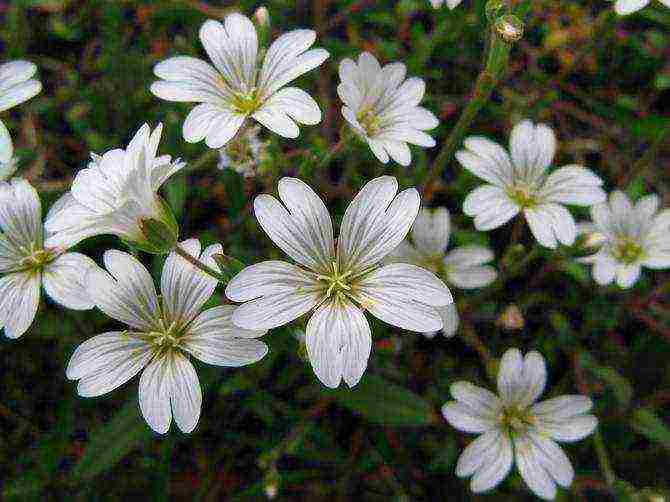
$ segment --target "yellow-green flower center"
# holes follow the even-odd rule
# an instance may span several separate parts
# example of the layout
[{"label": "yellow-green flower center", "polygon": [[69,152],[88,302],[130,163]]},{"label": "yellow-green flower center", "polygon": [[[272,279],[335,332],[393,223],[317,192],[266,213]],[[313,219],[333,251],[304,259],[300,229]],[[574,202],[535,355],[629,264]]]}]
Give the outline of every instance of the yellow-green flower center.
[{"label": "yellow-green flower center", "polygon": [[173,321],[165,328],[165,323],[161,321],[161,327],[155,331],[147,333],[147,336],[153,345],[160,351],[166,351],[178,348],[181,340],[185,333],[185,331],[179,322]]},{"label": "yellow-green flower center", "polygon": [[381,127],[381,124],[377,114],[373,109],[369,108],[364,108],[358,112],[356,118],[359,123],[365,131],[368,137],[372,137],[377,135],[380,131]]},{"label": "yellow-green flower center", "polygon": [[23,270],[40,270],[47,264],[55,259],[57,254],[53,250],[35,249],[31,246],[31,253],[20,261],[20,268]]},{"label": "yellow-green flower center", "polygon": [[632,239],[626,236],[622,236],[616,241],[614,248],[614,257],[619,261],[629,265],[638,261],[642,257],[643,251],[642,247]]},{"label": "yellow-green flower center", "polygon": [[331,298],[329,297],[343,296],[348,295],[352,288],[349,280],[352,273],[351,271],[343,272],[339,271],[339,264],[334,260],[331,264],[331,269],[330,273],[317,275],[318,280],[325,282],[325,291],[326,297]]},{"label": "yellow-green flower center", "polygon": [[506,406],[501,412],[499,419],[503,428],[511,432],[523,432],[533,425],[533,418],[527,409],[521,409],[516,406]]},{"label": "yellow-green flower center", "polygon": [[238,113],[246,115],[252,114],[259,109],[262,103],[256,89],[253,89],[246,93],[240,93],[235,95],[232,100],[231,105]]},{"label": "yellow-green flower center", "polygon": [[525,184],[516,184],[506,190],[508,196],[521,208],[531,208],[537,205],[538,201],[534,193],[533,187]]}]

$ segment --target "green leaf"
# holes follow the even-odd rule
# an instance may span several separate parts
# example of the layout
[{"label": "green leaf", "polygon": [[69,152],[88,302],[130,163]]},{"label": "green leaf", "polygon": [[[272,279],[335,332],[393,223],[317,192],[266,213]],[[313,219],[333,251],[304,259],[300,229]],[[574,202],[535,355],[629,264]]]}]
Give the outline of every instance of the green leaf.
[{"label": "green leaf", "polygon": [[632,428],[653,442],[658,442],[665,448],[670,449],[670,430],[666,424],[661,420],[651,408],[639,408],[633,412],[631,423]]},{"label": "green leaf", "polygon": [[633,394],[633,389],[631,383],[614,369],[610,367],[600,365],[590,354],[583,352],[580,357],[582,364],[586,370],[598,380],[604,383],[612,392],[619,403],[624,406],[628,406],[632,400]]},{"label": "green leaf", "polygon": [[433,410],[432,405],[418,395],[404,388],[390,383],[378,376],[369,374],[365,376],[357,386],[351,389],[333,391],[337,402],[353,411],[362,415],[371,422],[382,425],[399,426],[421,426],[431,424],[433,420]]}]

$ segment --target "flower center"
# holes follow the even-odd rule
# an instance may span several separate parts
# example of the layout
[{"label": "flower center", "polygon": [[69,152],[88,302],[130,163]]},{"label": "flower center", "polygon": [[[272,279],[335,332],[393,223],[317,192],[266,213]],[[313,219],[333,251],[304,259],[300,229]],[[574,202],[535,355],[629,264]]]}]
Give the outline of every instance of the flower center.
[{"label": "flower center", "polygon": [[376,136],[380,131],[381,129],[381,123],[376,112],[371,108],[365,108],[360,110],[356,117],[357,120],[362,127],[366,132],[366,134],[370,137]]},{"label": "flower center", "polygon": [[614,257],[619,261],[629,265],[635,263],[642,257],[643,251],[642,247],[632,239],[626,236],[622,236],[617,239],[614,248]]},{"label": "flower center", "polygon": [[47,264],[55,259],[57,254],[54,250],[36,249],[31,245],[31,253],[20,261],[20,268],[23,270],[38,270],[42,268]]},{"label": "flower center", "polygon": [[262,104],[259,96],[254,87],[249,92],[236,94],[233,98],[231,104],[232,106],[238,113],[247,115],[253,113],[260,108],[261,104]]},{"label": "flower center", "polygon": [[516,406],[508,406],[502,410],[499,419],[502,427],[507,429],[511,432],[523,432],[533,425],[533,418],[527,409],[521,409]]},{"label": "flower center", "polygon": [[333,271],[328,274],[321,274],[317,275],[318,280],[326,282],[326,297],[345,296],[352,290],[351,285],[348,279],[351,275],[351,270],[343,273],[339,270],[339,264],[334,260],[331,264],[331,270]]},{"label": "flower center", "polygon": [[[173,321],[165,328],[147,333],[148,337],[158,350],[165,351],[171,350],[179,347],[180,341],[185,332],[178,322]],[[165,326],[165,323],[161,321],[161,325]]]},{"label": "flower center", "polygon": [[516,184],[507,189],[507,194],[516,204],[522,208],[533,208],[538,202],[534,192],[535,192],[534,188],[527,184]]}]

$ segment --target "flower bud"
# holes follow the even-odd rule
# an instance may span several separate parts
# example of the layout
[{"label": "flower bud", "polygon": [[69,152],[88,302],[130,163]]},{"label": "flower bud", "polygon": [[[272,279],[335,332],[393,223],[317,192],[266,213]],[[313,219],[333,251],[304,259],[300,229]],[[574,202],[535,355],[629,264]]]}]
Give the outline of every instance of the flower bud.
[{"label": "flower bud", "polygon": [[130,242],[130,244],[146,252],[154,254],[166,254],[173,250],[178,241],[179,233],[179,228],[173,213],[164,201],[160,200],[161,210],[160,218],[141,218],[138,223],[144,240],[137,242]]},{"label": "flower bud", "polygon": [[518,41],[522,38],[524,30],[524,25],[522,21],[514,15],[508,14],[509,15],[504,15],[496,19],[495,24],[495,29],[498,34],[505,42],[510,43]]},{"label": "flower bud", "polygon": [[270,28],[271,21],[268,9],[263,5],[256,10],[254,15],[256,20],[261,27]]},{"label": "flower bud", "polygon": [[521,311],[517,305],[513,304],[509,304],[497,320],[497,324],[501,327],[506,330],[517,330],[522,329],[525,325],[525,320]]}]

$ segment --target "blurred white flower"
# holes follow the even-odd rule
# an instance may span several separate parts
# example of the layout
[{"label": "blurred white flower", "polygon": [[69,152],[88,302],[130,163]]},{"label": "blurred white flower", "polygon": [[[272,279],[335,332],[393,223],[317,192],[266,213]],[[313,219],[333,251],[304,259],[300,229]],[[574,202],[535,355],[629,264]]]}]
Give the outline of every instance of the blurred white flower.
[{"label": "blurred white flower", "polygon": [[30,62],[21,60],[17,60],[0,65],[0,112],[4,111],[24,102],[38,94],[42,88],[40,81],[32,78],[37,70],[36,65]]},{"label": "blurred white flower", "polygon": [[659,210],[660,199],[654,194],[642,198],[634,205],[622,191],[613,191],[609,197],[609,201],[592,207],[591,214],[595,233],[602,237],[595,242],[600,248],[595,254],[580,259],[580,262],[593,264],[592,275],[597,284],[605,285],[615,281],[622,288],[629,288],[638,280],[643,266],[653,269],[670,268],[670,209]]},{"label": "blurred white flower", "polygon": [[511,158],[502,146],[483,137],[473,136],[466,139],[464,143],[465,149],[457,152],[456,157],[464,167],[489,183],[472,191],[465,199],[463,209],[466,214],[475,218],[475,226],[478,230],[487,231],[501,226],[522,211],[534,236],[541,245],[555,249],[559,242],[565,245],[573,245],[577,231],[573,217],[564,205],[590,206],[605,201],[606,195],[602,188],[602,180],[590,170],[578,165],[566,165],[548,175],[547,170],[551,164],[556,150],[556,140],[553,130],[544,124],[534,124],[528,120],[524,120],[513,128],[510,141]]},{"label": "blurred white flower", "polygon": [[[448,284],[464,289],[482,288],[489,285],[497,278],[497,271],[491,266],[486,264],[494,259],[494,254],[489,248],[476,245],[461,246],[447,253],[447,249],[451,232],[450,214],[446,208],[441,207],[435,209],[421,208],[411,230],[412,240],[406,239],[389,255],[387,261],[412,263],[427,269],[444,278]],[[459,318],[455,303],[438,308],[443,320],[443,333],[448,337],[453,336],[458,328]],[[429,338],[435,333],[428,333]]]},{"label": "blurred white flower", "polygon": [[337,90],[344,104],[341,112],[356,134],[365,140],[378,160],[385,164],[391,158],[401,165],[408,166],[411,161],[411,154],[408,143],[424,147],[432,147],[436,144],[434,139],[423,131],[433,129],[439,125],[439,120],[428,109],[418,106],[425,93],[425,81],[415,77],[406,79],[406,66],[399,62],[387,64],[382,68],[376,58],[368,52],[363,52],[359,57],[357,63],[350,59],[344,59],[339,66],[340,83]]},{"label": "blurred white flower", "polygon": [[[628,15],[638,11],[642,9],[648,5],[651,0],[615,0],[615,12],[619,15]],[[658,0],[667,7],[670,7],[670,0]]]},{"label": "blurred white flower", "polygon": [[330,55],[325,49],[306,50],[315,42],[316,34],[313,30],[299,29],[280,36],[268,49],[261,66],[256,28],[246,16],[236,13],[227,16],[223,23],[209,19],[200,28],[200,39],[213,65],[196,58],[185,56],[173,57],[156,64],[154,74],[161,79],[152,84],[151,92],[160,98],[171,101],[202,103],[191,110],[183,125],[183,136],[186,141],[195,143],[204,139],[210,148],[220,148],[232,139],[249,116],[278,135],[289,138],[297,138],[299,134],[297,123],[312,125],[321,122],[321,111],[312,97],[298,87],[283,87],[301,75],[321,65]]},{"label": "blurred white flower", "polygon": [[14,178],[9,182],[0,181],[0,327],[8,338],[18,338],[26,332],[32,323],[38,308],[41,286],[55,302],[71,309],[82,310],[93,308],[93,304],[86,293],[83,276],[88,270],[98,268],[93,261],[80,253],[66,252],[68,246],[56,247],[44,246],[44,232],[41,220],[41,205],[37,192],[25,179]]},{"label": "blurred white flower", "polygon": [[369,181],[353,200],[345,212],[336,246],[330,216],[323,202],[308,185],[295,178],[284,178],[279,181],[278,190],[283,204],[268,194],[259,195],[254,202],[254,212],[261,226],[278,247],[299,264],[295,265],[282,261],[266,261],[245,268],[227,285],[226,294],[233,301],[246,302],[234,312],[233,323],[247,329],[271,329],[288,323],[313,310],[306,328],[306,342],[308,355],[316,375],[327,387],[337,387],[343,379],[350,386],[356,385],[365,371],[371,348],[371,330],[364,314],[365,309],[383,321],[410,331],[429,332],[441,329],[442,321],[435,308],[453,302],[449,289],[432,273],[414,265],[396,263],[382,266],[382,261],[406,236],[419,210],[419,194],[413,187],[397,194],[398,186],[396,178],[385,176]]},{"label": "blurred white flower", "polygon": [[[87,275],[88,292],[95,305],[107,315],[128,325],[128,330],[107,332],[93,337],[81,344],[72,355],[66,370],[67,378],[78,381],[77,391],[81,397],[94,397],[108,393],[142,372],[139,384],[139,405],[144,418],[153,430],[162,434],[168,432],[173,416],[178,428],[189,434],[196,427],[201,411],[202,393],[197,375],[188,354],[203,362],[219,366],[237,367],[260,361],[267,352],[267,346],[256,338],[263,335],[265,331],[250,331],[235,327],[231,321],[234,306],[224,305],[200,311],[215,290],[217,280],[203,272],[173,252],[166,258],[161,279],[161,297],[157,296],[153,280],[144,266],[130,254],[115,250],[105,252],[104,262],[108,272],[100,269]],[[210,267],[218,269],[212,255],[223,252],[220,244],[211,245],[201,252],[200,242],[195,238],[180,243],[181,248]]]},{"label": "blurred white flower", "polygon": [[239,132],[236,137],[219,150],[219,159],[217,167],[222,170],[226,168],[232,169],[247,178],[255,176],[259,166],[266,154],[268,144],[259,138],[260,127],[252,127]]},{"label": "blurred white flower", "polygon": [[487,491],[499,484],[508,474],[515,459],[520,474],[530,489],[539,497],[550,500],[556,496],[556,484],[566,488],[572,484],[574,473],[570,460],[556,442],[576,442],[591,434],[597,426],[597,418],[590,413],[592,402],[588,397],[580,395],[564,395],[536,403],[545,388],[547,374],[544,358],[536,351],[529,352],[524,358],[518,349],[508,349],[502,357],[497,378],[498,396],[488,390],[464,381],[453,383],[450,389],[455,401],[448,402],[441,408],[445,419],[454,427],[464,432],[482,434],[463,451],[457,463],[456,474],[460,477],[472,476],[470,487],[476,493]]},{"label": "blurred white flower", "polygon": [[433,8],[437,9],[446,3],[449,8],[452,9],[456,8],[462,1],[463,0],[429,0]]},{"label": "blurred white flower", "polygon": [[178,234],[177,225],[167,205],[157,194],[160,187],[175,173],[185,165],[180,159],[173,162],[169,155],[156,157],[162,129],[162,123],[152,131],[145,123],[135,135],[126,149],[113,149],[101,156],[93,155],[88,167],[78,172],[72,184],[71,190],[58,200],[47,217],[46,228],[52,234],[47,241],[47,246],[58,246],[67,241],[70,245],[95,235],[112,234],[138,246],[148,246],[147,239],[142,229],[143,221],[158,220]]},{"label": "blurred white flower", "polygon": [[13,143],[9,132],[3,122],[0,120],[0,181],[5,181],[11,178],[16,171],[17,165],[17,161],[14,156]]}]

